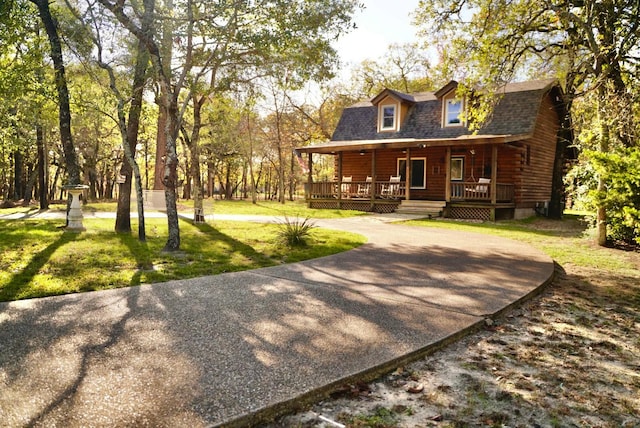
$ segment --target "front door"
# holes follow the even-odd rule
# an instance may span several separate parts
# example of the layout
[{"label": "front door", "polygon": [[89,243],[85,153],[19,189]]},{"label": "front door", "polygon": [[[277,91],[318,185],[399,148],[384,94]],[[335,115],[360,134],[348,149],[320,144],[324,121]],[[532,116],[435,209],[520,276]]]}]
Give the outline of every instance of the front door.
[{"label": "front door", "polygon": [[[426,161],[426,157],[422,157],[420,158],[411,158],[410,179],[410,189],[427,189]],[[406,182],[406,158],[399,158],[397,164],[397,173],[401,178],[401,182]]]}]

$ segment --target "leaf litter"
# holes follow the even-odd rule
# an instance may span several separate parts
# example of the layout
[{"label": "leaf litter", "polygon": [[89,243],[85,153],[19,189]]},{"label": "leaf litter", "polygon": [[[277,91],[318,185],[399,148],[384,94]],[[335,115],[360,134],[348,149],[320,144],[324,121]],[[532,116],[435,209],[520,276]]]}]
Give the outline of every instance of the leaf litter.
[{"label": "leaf litter", "polygon": [[512,311],[486,328],[428,356],[367,384],[345,385],[342,391],[302,412],[282,417],[263,427],[456,427],[575,427],[622,428],[640,427],[640,257],[640,253],[629,253],[633,269],[622,272],[568,265],[558,269],[554,282],[539,296]]}]

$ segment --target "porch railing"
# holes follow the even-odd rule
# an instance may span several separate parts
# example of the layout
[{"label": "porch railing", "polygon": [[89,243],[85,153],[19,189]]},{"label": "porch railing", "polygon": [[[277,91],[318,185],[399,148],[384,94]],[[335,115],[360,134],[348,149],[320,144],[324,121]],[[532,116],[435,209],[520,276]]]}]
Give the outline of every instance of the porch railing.
[{"label": "porch railing", "polygon": [[[492,197],[491,192],[491,183],[463,182],[451,182],[451,200],[482,201],[491,201]],[[496,202],[512,202],[514,198],[514,185],[512,184],[496,183]]]},{"label": "porch railing", "polygon": [[[309,198],[314,199],[401,199],[406,197],[405,182],[378,181],[374,183],[363,181],[342,182],[337,181],[311,183],[309,191]],[[463,182],[451,182],[451,201],[492,201],[491,183]],[[514,184],[496,183],[496,202],[514,202]]]},{"label": "porch railing", "polygon": [[353,181],[349,182],[312,182],[309,191],[309,198],[314,199],[400,199],[405,197],[405,183],[401,183],[388,181],[378,181],[374,183],[363,181]]}]

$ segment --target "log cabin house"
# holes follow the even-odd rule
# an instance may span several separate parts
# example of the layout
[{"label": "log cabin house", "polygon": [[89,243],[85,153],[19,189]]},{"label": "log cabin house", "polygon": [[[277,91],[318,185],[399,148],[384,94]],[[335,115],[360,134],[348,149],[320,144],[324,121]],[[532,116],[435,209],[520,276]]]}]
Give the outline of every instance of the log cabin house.
[{"label": "log cabin house", "polygon": [[[358,103],[344,110],[331,141],[295,149],[300,153],[308,153],[308,179],[306,194],[308,205],[313,208],[337,208],[376,212],[411,212],[453,218],[491,220],[529,217],[550,200],[555,152],[564,106],[561,100],[561,89],[555,79],[506,84],[489,122],[476,133],[471,133],[464,122],[465,101],[456,97],[457,82],[452,81],[436,92],[408,94],[386,89],[370,101]],[[335,178],[329,182],[313,182],[313,154],[335,155]]]}]

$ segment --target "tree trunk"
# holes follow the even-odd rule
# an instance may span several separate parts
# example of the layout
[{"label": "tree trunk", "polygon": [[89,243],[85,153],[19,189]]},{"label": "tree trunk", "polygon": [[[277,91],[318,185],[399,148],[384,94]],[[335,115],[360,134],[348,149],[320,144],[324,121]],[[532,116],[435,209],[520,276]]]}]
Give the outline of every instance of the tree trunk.
[{"label": "tree trunk", "polygon": [[41,125],[39,123],[36,127],[36,137],[38,157],[38,172],[39,182],[38,186],[39,206],[41,210],[48,209],[48,199],[47,194],[48,188],[47,177],[46,147],[44,139],[44,133]]},{"label": "tree trunk", "polygon": [[290,164],[289,177],[290,177],[289,181],[290,185],[289,192],[289,199],[290,201],[294,201],[295,186],[295,181],[294,166],[295,162],[294,158],[295,156],[292,151],[290,158]]},{"label": "tree trunk", "polygon": [[24,193],[24,175],[23,171],[24,167],[24,159],[23,154],[16,150],[13,154],[14,166],[13,194],[13,199],[17,200],[21,199]]},{"label": "tree trunk", "polygon": [[[166,138],[166,153],[162,177],[165,193],[165,198],[168,226],[168,238],[163,251],[178,251],[180,246],[180,235],[177,208],[176,194],[177,176],[177,166],[178,160],[176,146],[177,132],[179,128],[179,119],[178,104],[179,88],[174,88],[168,74],[165,70],[163,60],[167,62],[165,66],[170,67],[170,57],[163,56],[151,33],[144,32],[131,21],[124,11],[122,3],[111,3],[106,0],[97,0],[114,14],[119,21],[137,37],[139,41],[143,42],[149,54],[160,85],[160,104],[167,114],[167,119],[164,134]],[[151,3],[154,0],[147,0]]]},{"label": "tree trunk", "polygon": [[191,136],[185,135],[185,141],[190,152],[191,158],[190,172],[192,183],[192,195],[194,202],[194,215],[193,219],[194,223],[205,223],[205,218],[203,204],[203,196],[200,165],[199,156],[200,158],[199,142],[200,132],[202,127],[201,110],[206,98],[202,97],[199,99],[194,100],[193,113],[193,126]]},{"label": "tree trunk", "polygon": [[[118,201],[115,228],[117,232],[131,233],[130,206],[133,175],[133,171],[136,170],[136,196],[138,215],[138,236],[140,241],[145,241],[146,237],[141,177],[139,170],[135,162],[135,154],[138,138],[146,73],[149,57],[143,43],[139,40],[137,48],[137,55],[132,86],[132,92],[126,134],[126,142],[123,141],[124,157],[120,173],[124,178],[124,182],[119,185]],[[153,13],[153,5],[145,7],[145,20],[143,27],[147,32],[151,24],[150,20]],[[128,145],[128,154],[126,149]]]},{"label": "tree trunk", "polygon": [[66,78],[62,52],[61,43],[58,35],[57,24],[51,14],[49,6],[49,0],[30,0],[38,7],[39,15],[45,28],[50,43],[51,51],[51,57],[53,62],[55,73],[55,82],[58,95],[60,135],[64,154],[66,167],[69,179],[69,184],[80,184],[80,170],[75,152],[71,130],[71,116],[69,100],[69,95]]},{"label": "tree trunk", "polygon": [[49,200],[55,199],[55,194],[58,181],[60,174],[61,167],[58,165],[56,165],[56,171],[54,175],[54,177],[50,185],[49,192]]},{"label": "tree trunk", "polygon": [[[165,131],[167,129],[170,112],[167,105],[163,104],[162,100],[167,100],[171,95],[168,85],[160,85],[159,103],[159,112],[157,126],[157,138],[156,155],[154,179],[154,190],[160,190],[164,189],[165,172],[167,153],[168,136]],[[171,81],[171,64],[173,48],[173,29],[171,20],[165,19],[162,23],[162,30],[161,44],[158,54],[162,59],[164,66],[162,72],[168,83]],[[164,8],[168,11],[173,10],[173,0],[165,0]]]},{"label": "tree trunk", "polygon": [[572,142],[572,134],[570,112],[570,103],[566,108],[567,113],[561,123],[561,128],[558,133],[554,160],[552,180],[552,191],[549,206],[548,217],[555,219],[561,219],[563,214],[564,209],[565,185],[564,187],[565,164],[566,159],[565,156],[567,149]]},{"label": "tree trunk", "polygon": [[[600,131],[600,141],[599,148],[600,152],[604,153],[608,152],[609,146],[610,131],[605,108],[605,91],[602,85],[599,92],[598,109],[598,115]],[[596,237],[598,245],[605,246],[607,242],[607,219],[606,208],[599,202],[596,208]],[[602,196],[606,191],[606,183],[601,173],[598,177],[597,190]]]},{"label": "tree trunk", "polygon": [[29,206],[32,198],[33,192],[33,188],[35,184],[37,177],[37,170],[34,170],[33,165],[29,165],[28,170],[28,178],[25,184],[23,199],[23,206]]},{"label": "tree trunk", "polygon": [[[165,130],[167,126],[167,113],[165,108],[159,103],[159,108],[157,124],[156,151],[154,173],[153,190],[163,190],[163,179],[166,155],[166,139]],[[161,94],[160,99],[168,94]]]},{"label": "tree trunk", "polygon": [[278,128],[278,146],[277,150],[278,158],[278,166],[276,170],[277,176],[277,193],[277,199],[281,204],[285,204],[285,176],[284,159],[282,147],[282,143],[280,137],[280,132]]},{"label": "tree trunk", "polygon": [[165,167],[163,173],[163,178],[168,226],[168,238],[163,250],[171,252],[179,250],[180,246],[180,235],[177,208],[177,198],[176,194],[177,184],[177,169],[178,159],[176,147],[178,111],[177,104],[177,95],[171,96],[167,103],[167,122],[165,131],[166,139],[166,154]]},{"label": "tree trunk", "polygon": [[254,178],[253,161],[254,154],[252,133],[250,123],[250,115],[251,114],[247,113],[247,126],[249,142],[249,146],[250,150],[248,162],[249,162],[249,172],[251,183],[251,197],[253,205],[257,204],[257,185],[255,177]]}]

